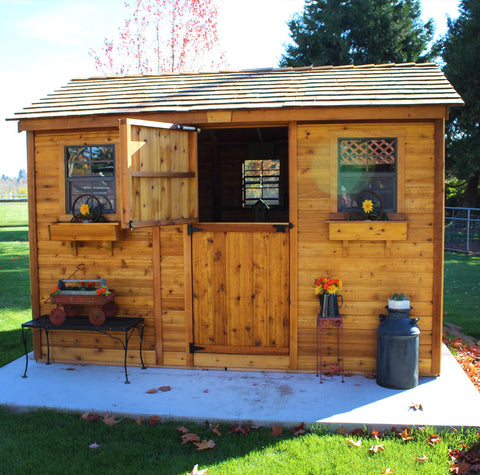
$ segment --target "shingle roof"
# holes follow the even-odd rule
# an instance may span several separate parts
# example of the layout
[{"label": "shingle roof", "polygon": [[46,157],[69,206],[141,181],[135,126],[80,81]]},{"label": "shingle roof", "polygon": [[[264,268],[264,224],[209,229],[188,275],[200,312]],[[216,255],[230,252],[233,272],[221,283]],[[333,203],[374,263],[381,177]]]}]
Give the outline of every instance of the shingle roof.
[{"label": "shingle roof", "polygon": [[13,119],[91,115],[96,114],[123,114],[145,112],[172,112],[238,109],[363,106],[434,105],[462,105],[463,101],[435,63],[408,63],[377,65],[272,69],[201,73],[106,77],[96,77],[85,79],[73,79],[67,85],[18,112]]}]

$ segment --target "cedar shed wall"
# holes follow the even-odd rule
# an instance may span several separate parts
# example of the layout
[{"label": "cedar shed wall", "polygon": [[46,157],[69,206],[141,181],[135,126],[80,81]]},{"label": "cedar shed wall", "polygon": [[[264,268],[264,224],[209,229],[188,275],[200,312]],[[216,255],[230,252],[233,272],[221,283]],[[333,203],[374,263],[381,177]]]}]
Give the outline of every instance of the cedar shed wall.
[{"label": "cedar shed wall", "polygon": [[[435,192],[435,122],[428,122],[333,125],[300,125],[297,130],[298,182],[298,370],[313,370],[315,350],[315,315],[320,306],[313,296],[313,281],[323,276],[342,278],[344,285],[344,304],[340,311],[344,319],[344,343],[345,367],[348,372],[370,372],[376,370],[376,330],[379,323],[379,314],[386,313],[387,298],[395,292],[404,292],[410,297],[413,310],[410,315],[419,317],[420,336],[419,367],[421,374],[437,373],[438,356],[432,362],[432,347],[438,346],[439,335],[433,336],[435,326],[432,321],[433,309],[434,270],[439,271],[435,276],[442,286],[441,258],[434,268],[435,250],[434,246]],[[407,229],[406,236],[396,236],[387,240],[370,241],[360,232],[360,237],[354,236],[349,240],[336,240],[329,238],[330,213],[336,211],[336,165],[337,141],[338,137],[398,137],[398,211],[404,213],[403,224]],[[324,350],[331,356],[325,359],[327,368],[336,361],[336,340],[331,333]],[[441,313],[435,317],[437,329],[441,324]],[[381,223],[382,227],[399,224],[390,221]],[[437,311],[441,306],[441,292],[437,296]],[[353,226],[363,226],[366,222],[349,222]]]},{"label": "cedar shed wall", "polygon": [[[439,238],[434,235],[435,121],[408,123],[334,125],[304,124],[297,126],[296,145],[290,145],[290,160],[296,152],[297,167],[289,169],[296,177],[297,197],[290,196],[290,219],[293,223],[297,239],[291,239],[291,262],[297,266],[291,272],[291,312],[290,369],[307,372],[315,371],[316,358],[315,323],[319,305],[313,290],[313,282],[324,274],[344,280],[344,305],[341,310],[345,329],[345,371],[367,373],[375,370],[376,334],[379,313],[384,313],[387,297],[394,292],[406,292],[411,298],[414,316],[420,317],[420,372],[425,375],[439,373],[438,357],[432,358],[432,348],[438,348],[440,339],[432,320],[434,309],[434,269],[440,272],[435,278],[441,281],[441,260],[433,245]],[[48,224],[69,220],[64,211],[64,145],[119,143],[118,130],[62,133],[38,132],[34,134],[36,249],[38,260],[39,314],[47,314],[53,306],[47,302],[49,292],[60,278],[67,278],[81,262],[87,270],[76,273],[76,278],[105,278],[109,287],[115,289],[120,316],[141,316],[145,318],[144,359],[147,365],[190,366],[193,358],[186,352],[188,329],[191,324],[188,279],[190,266],[185,225],[119,231],[120,239],[113,243],[113,253],[97,241],[83,242],[74,254],[69,242],[49,240]],[[382,241],[329,239],[329,220],[336,207],[336,143],[342,137],[399,137],[399,190],[399,210],[405,214],[407,239]],[[123,364],[123,351],[115,340],[101,334],[52,332],[50,354],[52,361]],[[336,362],[336,338],[327,331],[324,362],[328,365]],[[129,346],[129,364],[138,363],[138,337],[134,335]],[[46,359],[46,345],[37,338],[35,348],[37,358]],[[437,306],[436,327],[441,326],[441,302]],[[117,208],[120,187],[117,181]],[[119,216],[111,216],[111,220],[120,221]],[[120,152],[116,149],[117,165]],[[435,296],[441,300],[441,292]]]},{"label": "cedar shed wall", "polygon": [[[120,231],[120,240],[113,243],[113,252],[100,241],[85,241],[78,244],[76,256],[69,241],[54,241],[49,239],[49,224],[68,220],[72,217],[65,214],[64,149],[65,145],[98,144],[114,144],[118,163],[119,130],[110,131],[58,133],[36,132],[34,141],[35,154],[35,194],[36,236],[38,267],[39,313],[48,315],[53,305],[47,302],[50,291],[60,278],[68,278],[79,264],[84,264],[85,269],[76,273],[74,278],[105,278],[108,287],[116,290],[115,300],[119,308],[118,316],[141,316],[145,318],[144,357],[146,364],[155,364],[155,343],[153,313],[154,304],[153,283],[152,230]],[[123,364],[123,351],[119,342],[99,333],[63,332],[58,331],[49,333],[51,360],[66,362],[93,362],[105,364]],[[46,348],[43,332],[42,342],[35,345],[36,356],[46,360]],[[137,351],[128,351],[129,362],[140,364]],[[139,340],[135,332],[130,341],[129,348],[138,348]],[[119,215],[106,215],[114,221],[119,221]],[[117,167],[117,210],[120,205],[118,201],[118,171]],[[79,313],[85,316],[89,310]]]}]

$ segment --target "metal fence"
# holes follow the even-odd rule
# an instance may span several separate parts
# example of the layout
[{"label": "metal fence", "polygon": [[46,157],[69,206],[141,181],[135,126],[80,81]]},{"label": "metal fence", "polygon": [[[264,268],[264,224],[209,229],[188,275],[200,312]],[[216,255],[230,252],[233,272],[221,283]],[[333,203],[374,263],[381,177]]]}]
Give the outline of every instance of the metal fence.
[{"label": "metal fence", "polygon": [[480,254],[480,208],[475,208],[445,207],[445,250],[461,252],[472,254]]}]

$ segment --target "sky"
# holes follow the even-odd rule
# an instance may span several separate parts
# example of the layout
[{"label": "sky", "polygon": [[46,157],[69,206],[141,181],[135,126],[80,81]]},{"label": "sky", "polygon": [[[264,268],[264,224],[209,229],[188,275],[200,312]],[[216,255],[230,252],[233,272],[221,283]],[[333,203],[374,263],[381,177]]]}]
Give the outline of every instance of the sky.
[{"label": "sky", "polygon": [[[0,71],[1,75],[0,100],[0,140],[2,144],[2,153],[0,157],[0,175],[16,177],[21,169],[26,169],[26,133],[17,133],[17,122],[5,120],[24,107],[66,84],[70,79],[98,76],[93,59],[89,54],[91,48],[101,49],[104,37],[115,38],[118,27],[122,26],[128,12],[124,5],[124,0],[0,0]],[[268,67],[277,67],[286,45],[290,40],[287,22],[295,13],[303,10],[304,0],[217,0],[219,16],[218,20],[220,40],[231,69],[248,69]],[[453,18],[458,17],[458,0],[421,0],[423,21],[434,18],[437,38],[446,32],[447,16]]]}]

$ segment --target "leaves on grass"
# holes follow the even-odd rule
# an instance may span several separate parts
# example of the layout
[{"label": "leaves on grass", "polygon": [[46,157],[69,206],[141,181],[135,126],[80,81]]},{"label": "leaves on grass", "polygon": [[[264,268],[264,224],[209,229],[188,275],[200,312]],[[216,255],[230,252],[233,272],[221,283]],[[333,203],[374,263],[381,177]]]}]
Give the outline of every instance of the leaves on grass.
[{"label": "leaves on grass", "polygon": [[91,449],[96,449],[100,447],[100,445],[95,442],[91,444],[88,447]]},{"label": "leaves on grass", "polygon": [[449,451],[450,458],[453,463],[450,468],[451,473],[461,474],[480,473],[480,441],[468,448],[464,445],[462,449],[454,449]]},{"label": "leaves on grass", "polygon": [[297,435],[305,434],[305,425],[303,421],[300,425],[294,428],[294,436],[299,436]]},{"label": "leaves on grass", "polygon": [[108,411],[104,416],[103,421],[104,424],[113,426],[118,424],[122,421],[117,419],[116,418],[116,414],[114,414],[110,415]]},{"label": "leaves on grass", "polygon": [[405,441],[413,440],[413,437],[409,428],[404,428],[402,432],[399,433],[399,436],[403,439],[401,440]]},{"label": "leaves on grass", "polygon": [[182,437],[182,445],[183,445],[190,442],[196,442],[200,441],[200,437],[197,434],[191,433],[190,432],[185,434]]},{"label": "leaves on grass", "polygon": [[192,470],[192,471],[186,474],[187,475],[208,475],[208,468],[202,470],[198,470],[198,464],[196,464]]},{"label": "leaves on grass", "polygon": [[424,463],[424,462],[429,459],[428,458],[424,453],[422,457],[414,457],[414,460],[420,463]]},{"label": "leaves on grass", "polygon": [[480,392],[480,343],[473,343],[469,344],[465,342],[465,340],[459,337],[453,339],[449,339],[444,336],[443,340],[449,348],[454,350],[452,353],[457,361],[462,367],[469,378]]},{"label": "leaves on grass", "polygon": [[277,437],[281,435],[283,431],[284,430],[280,427],[282,426],[272,425],[272,430],[271,434]]},{"label": "leaves on grass", "polygon": [[360,439],[357,441],[352,440],[354,439],[346,439],[348,443],[352,446],[359,447],[362,445],[362,440]]},{"label": "leaves on grass", "polygon": [[236,424],[231,427],[231,429],[229,433],[241,433],[246,436],[248,436],[250,429],[250,427],[246,426],[248,427],[243,428],[241,424]]},{"label": "leaves on grass", "polygon": [[82,414],[81,418],[89,422],[93,422],[97,421],[100,417],[98,414],[89,412],[85,412],[87,413]]},{"label": "leaves on grass", "polygon": [[197,446],[197,450],[200,451],[204,450],[211,449],[215,448],[216,446],[215,442],[212,440],[204,440],[201,442],[194,442],[194,445]]},{"label": "leaves on grass", "polygon": [[379,451],[385,452],[385,448],[384,448],[383,444],[380,444],[376,445],[372,445],[368,450],[368,451],[376,453]]},{"label": "leaves on grass", "polygon": [[141,426],[143,421],[143,418],[142,417],[138,417],[135,421],[135,423],[139,426]]},{"label": "leaves on grass", "polygon": [[177,431],[181,433],[186,434],[190,432],[186,427],[182,426],[181,427],[177,427]]},{"label": "leaves on grass", "polygon": [[218,436],[221,437],[222,435],[220,431],[219,432],[220,424],[219,422],[216,426],[215,424],[215,426],[209,423],[209,430],[210,430]]},{"label": "leaves on grass", "polygon": [[159,424],[162,418],[157,415],[151,415],[149,419],[149,424],[152,428],[153,427]]}]

